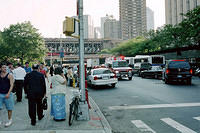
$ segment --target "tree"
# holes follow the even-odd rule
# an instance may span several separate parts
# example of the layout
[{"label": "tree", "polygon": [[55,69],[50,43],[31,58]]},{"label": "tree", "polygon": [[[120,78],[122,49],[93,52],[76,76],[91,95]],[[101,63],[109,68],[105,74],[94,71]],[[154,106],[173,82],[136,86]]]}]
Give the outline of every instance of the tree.
[{"label": "tree", "polygon": [[185,14],[182,15],[186,18],[179,24],[183,29],[182,32],[182,37],[186,43],[187,42],[190,45],[199,45],[200,47],[200,6],[198,6],[198,7],[190,11]]},{"label": "tree", "polygon": [[20,59],[22,64],[23,64],[24,60],[31,61],[36,60],[34,59],[39,59],[43,58],[46,52],[45,45],[44,41],[40,34],[39,34],[37,29],[33,27],[30,22],[25,22],[21,23],[18,23],[14,25],[10,25],[7,29],[6,27],[2,33],[3,43],[4,41],[5,46],[3,50],[7,52],[3,55],[4,57],[15,58]]},{"label": "tree", "polygon": [[8,50],[6,45],[5,44],[3,40],[2,33],[0,30],[0,54],[1,52],[0,57],[0,61],[5,61],[9,56],[9,54],[7,54],[9,50]]},{"label": "tree", "polygon": [[141,47],[142,45],[143,47],[146,39],[143,37],[138,37],[124,42],[123,42],[116,47],[112,49],[111,50],[112,53],[116,55],[132,56],[136,55],[136,54],[141,52],[143,49]]}]

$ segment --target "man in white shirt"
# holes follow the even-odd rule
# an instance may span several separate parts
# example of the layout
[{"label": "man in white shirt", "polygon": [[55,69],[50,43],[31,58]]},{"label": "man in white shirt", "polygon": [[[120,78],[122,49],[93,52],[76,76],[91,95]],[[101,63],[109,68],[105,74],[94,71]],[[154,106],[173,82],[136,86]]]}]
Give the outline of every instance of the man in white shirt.
[{"label": "man in white shirt", "polygon": [[24,85],[24,78],[26,74],[26,70],[25,72],[24,68],[21,67],[21,63],[20,65],[18,62],[17,67],[18,68],[14,69],[13,73],[15,81],[14,85],[15,85],[17,100],[17,102],[21,102],[22,98],[22,89]]}]

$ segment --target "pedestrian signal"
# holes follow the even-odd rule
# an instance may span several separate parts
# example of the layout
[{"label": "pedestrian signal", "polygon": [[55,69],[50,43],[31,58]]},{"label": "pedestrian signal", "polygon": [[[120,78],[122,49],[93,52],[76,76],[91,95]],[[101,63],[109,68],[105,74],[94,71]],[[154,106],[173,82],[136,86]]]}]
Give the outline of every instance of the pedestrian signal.
[{"label": "pedestrian signal", "polygon": [[71,36],[74,32],[75,34],[75,19],[74,18],[66,17],[66,18],[63,22],[63,33],[67,36]]}]

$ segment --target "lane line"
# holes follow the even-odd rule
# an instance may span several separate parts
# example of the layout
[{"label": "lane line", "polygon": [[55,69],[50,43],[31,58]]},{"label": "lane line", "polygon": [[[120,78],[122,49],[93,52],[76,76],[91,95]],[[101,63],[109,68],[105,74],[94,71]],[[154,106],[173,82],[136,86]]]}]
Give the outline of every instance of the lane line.
[{"label": "lane line", "polygon": [[192,117],[195,119],[199,121],[200,121],[200,117]]},{"label": "lane line", "polygon": [[198,133],[192,130],[177,122],[170,118],[164,118],[162,119],[161,120],[170,126],[174,128],[182,133]]},{"label": "lane line", "polygon": [[108,109],[113,110],[120,110],[135,109],[144,109],[159,108],[171,108],[175,107],[173,108],[178,107],[200,107],[200,103],[175,103],[173,104],[161,104],[145,105],[138,105],[122,106],[112,106],[108,107]]},{"label": "lane line", "polygon": [[142,132],[155,133],[156,133],[156,132],[143,122],[140,120],[132,120],[131,122]]}]

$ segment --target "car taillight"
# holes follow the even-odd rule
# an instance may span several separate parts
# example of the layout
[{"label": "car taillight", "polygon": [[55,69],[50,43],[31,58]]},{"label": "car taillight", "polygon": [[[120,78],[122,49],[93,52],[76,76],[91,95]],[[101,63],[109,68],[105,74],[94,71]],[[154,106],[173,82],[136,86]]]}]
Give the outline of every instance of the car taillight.
[{"label": "car taillight", "polygon": [[193,74],[193,70],[191,68],[190,70],[190,74]]},{"label": "car taillight", "polygon": [[169,69],[166,69],[166,74],[170,73],[169,72]]},{"label": "car taillight", "polygon": [[94,79],[95,80],[97,80],[99,78],[95,76]]}]

